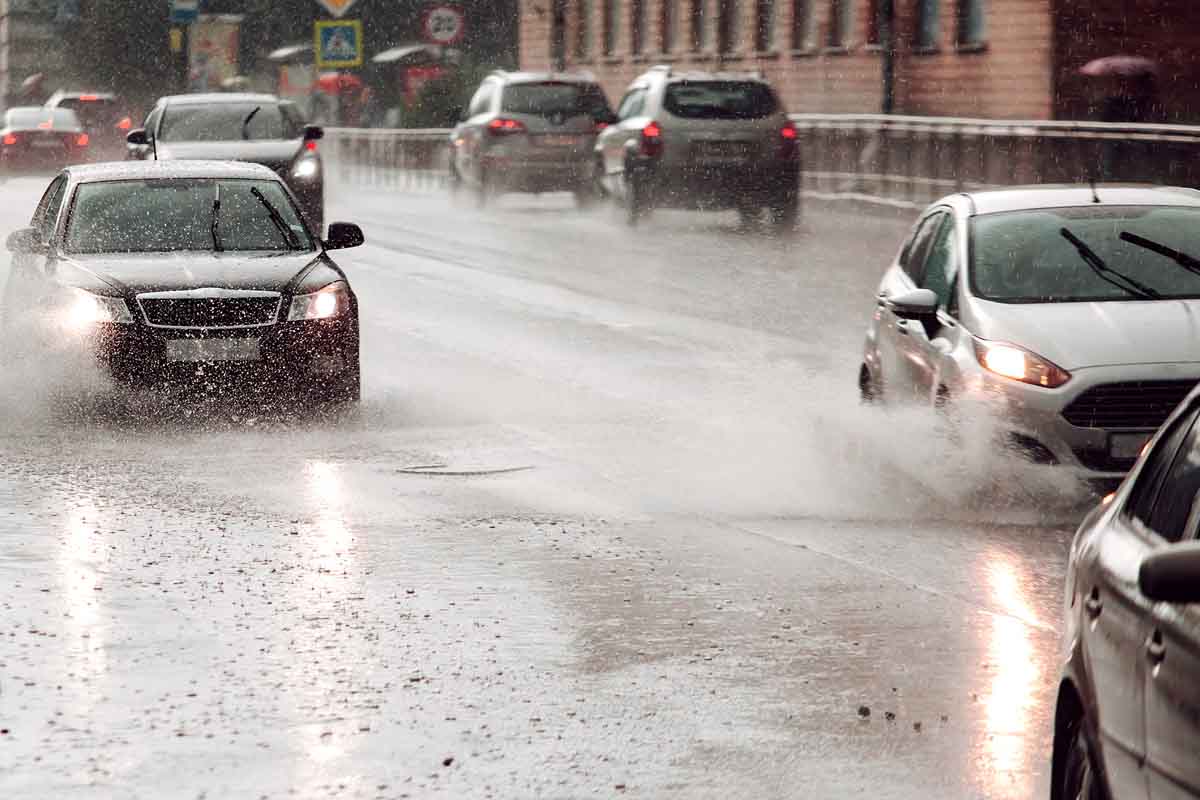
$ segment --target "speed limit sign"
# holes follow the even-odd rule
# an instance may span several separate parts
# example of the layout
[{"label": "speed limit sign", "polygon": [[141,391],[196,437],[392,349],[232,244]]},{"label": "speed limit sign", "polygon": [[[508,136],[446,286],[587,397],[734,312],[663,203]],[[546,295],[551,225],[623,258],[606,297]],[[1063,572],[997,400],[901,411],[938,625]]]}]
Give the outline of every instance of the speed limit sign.
[{"label": "speed limit sign", "polygon": [[427,9],[424,16],[423,25],[424,37],[428,43],[439,45],[452,45],[461,42],[464,36],[466,26],[464,14],[459,7],[451,5],[436,5]]}]

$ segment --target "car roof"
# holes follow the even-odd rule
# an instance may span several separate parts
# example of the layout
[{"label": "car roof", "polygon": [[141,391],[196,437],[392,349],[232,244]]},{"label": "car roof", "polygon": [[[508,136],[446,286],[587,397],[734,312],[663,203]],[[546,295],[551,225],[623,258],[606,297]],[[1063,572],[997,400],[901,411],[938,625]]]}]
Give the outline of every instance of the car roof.
[{"label": "car roof", "polygon": [[596,84],[596,80],[594,76],[585,73],[551,72],[512,72],[496,71],[491,75],[511,84],[552,82],[563,83]]},{"label": "car roof", "polygon": [[1090,185],[1063,184],[1019,186],[965,193],[972,206],[972,215],[979,215],[1017,211],[1095,205],[1096,196],[1102,205],[1148,206],[1177,206],[1200,207],[1200,191],[1181,187],[1121,184],[1095,184],[1095,195]]},{"label": "car roof", "polygon": [[169,95],[159,98],[159,104],[183,105],[200,105],[209,104],[213,105],[259,103],[277,103],[281,102],[279,97],[271,94],[259,93],[198,93],[194,94]]},{"label": "car roof", "polygon": [[279,180],[278,175],[263,165],[244,162],[171,160],[167,161],[131,161],[100,163],[67,167],[65,171],[76,183],[87,183],[105,181],[160,179],[197,179],[210,178],[231,179],[246,178]]},{"label": "car roof", "polygon": [[117,99],[117,95],[112,92],[80,91],[69,91],[59,90],[52,95],[48,102],[57,101],[65,99],[78,99],[86,96],[101,101],[113,100]]}]

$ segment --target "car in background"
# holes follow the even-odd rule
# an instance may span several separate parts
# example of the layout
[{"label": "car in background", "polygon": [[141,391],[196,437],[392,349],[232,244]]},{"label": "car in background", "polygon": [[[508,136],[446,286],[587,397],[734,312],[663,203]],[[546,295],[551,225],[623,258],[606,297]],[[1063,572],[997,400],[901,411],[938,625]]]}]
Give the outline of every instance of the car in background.
[{"label": "car in background", "polygon": [[184,159],[245,161],[264,165],[280,176],[296,196],[312,228],[319,233],[324,230],[324,170],[318,142],[324,136],[322,127],[307,124],[296,103],[265,94],[216,93],[169,96],[159,99],[141,127],[131,131],[127,137],[130,159]]},{"label": "car in background", "polygon": [[125,156],[127,135],[133,128],[133,120],[128,108],[118,96],[109,92],[57,91],[46,102],[44,107],[52,109],[66,109],[74,112],[89,135],[92,160],[122,160]]},{"label": "car in background", "polygon": [[667,64],[653,67],[632,82],[617,109],[617,122],[601,132],[595,147],[596,172],[606,192],[622,203],[628,223],[634,225],[656,207],[699,209],[737,209],[744,223],[757,223],[765,209],[774,228],[781,231],[793,229],[799,214],[800,151],[797,131],[772,87],[758,75],[676,71]]},{"label": "car in background", "polygon": [[10,234],[7,244],[15,259],[4,297],[5,325],[27,325],[27,331],[6,334],[60,346],[67,342],[98,358],[116,380],[137,386],[188,380],[202,372],[205,382],[220,377],[243,379],[272,396],[298,396],[337,402],[358,402],[360,391],[358,303],[347,276],[329,255],[332,250],[360,245],[364,237],[356,224],[334,223],[325,242],[316,237],[288,188],[276,173],[259,165],[224,162],[180,161],[89,165],[67,168],[51,182],[27,227]]},{"label": "car in background", "polygon": [[592,170],[592,151],[597,134],[616,119],[602,89],[591,76],[576,74],[495,71],[484,79],[472,98],[462,120],[451,133],[450,170],[452,185],[472,188],[481,206],[500,192],[572,192],[580,206],[588,206],[595,196],[595,182]]},{"label": "car in background", "polygon": [[9,108],[4,114],[0,130],[0,169],[5,173],[56,170],[66,165],[87,161],[90,150],[90,137],[74,113],[66,109],[50,109],[34,106]]},{"label": "car in background", "polygon": [[1110,186],[1035,186],[956,194],[935,202],[923,212],[878,286],[859,373],[859,389],[865,401],[954,409],[971,400],[987,402],[1000,420],[1006,444],[1036,463],[1068,465],[1087,481],[1117,481],[1129,470],[1153,433],[1200,379],[1200,192],[1188,189]]},{"label": "car in background", "polygon": [[1198,800],[1200,792],[1200,594],[1200,393],[1192,392],[1165,424],[1115,495],[1110,495],[1081,525],[1070,550],[1065,596],[1065,622],[1061,637],[1062,666],[1056,704],[1052,758],[1052,800]]}]

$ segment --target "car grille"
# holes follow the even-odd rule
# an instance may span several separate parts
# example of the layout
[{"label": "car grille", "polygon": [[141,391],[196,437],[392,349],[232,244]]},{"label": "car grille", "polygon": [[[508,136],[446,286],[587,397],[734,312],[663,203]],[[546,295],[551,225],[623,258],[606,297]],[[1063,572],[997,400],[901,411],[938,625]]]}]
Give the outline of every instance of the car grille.
[{"label": "car grille", "polygon": [[177,328],[234,328],[266,326],[276,323],[281,297],[278,292],[200,290],[193,292],[165,292],[138,295],[138,302],[148,325],[156,327]]},{"label": "car grille", "polygon": [[1133,467],[1137,460],[1136,458],[1130,459],[1115,458],[1104,450],[1086,449],[1075,449],[1075,453],[1081,464],[1088,469],[1101,472],[1127,472]]},{"label": "car grille", "polygon": [[1157,381],[1134,381],[1099,385],[1087,390],[1064,409],[1063,416],[1070,424],[1080,427],[1110,429],[1155,429],[1162,425],[1170,414],[1196,385],[1196,380],[1161,380]]}]

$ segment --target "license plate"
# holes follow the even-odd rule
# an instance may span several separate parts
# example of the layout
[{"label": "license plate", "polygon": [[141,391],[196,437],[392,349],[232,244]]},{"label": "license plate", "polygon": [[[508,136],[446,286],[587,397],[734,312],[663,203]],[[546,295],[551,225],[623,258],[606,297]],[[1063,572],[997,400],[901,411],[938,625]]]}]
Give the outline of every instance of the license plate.
[{"label": "license plate", "polygon": [[697,145],[697,151],[700,156],[706,158],[733,159],[748,159],[752,154],[752,145],[744,142],[716,141],[718,142],[702,142]]},{"label": "license plate", "polygon": [[54,140],[34,140],[32,143],[32,147],[40,149],[61,149],[63,145],[60,141]]},{"label": "license plate", "polygon": [[1115,459],[1137,459],[1152,436],[1150,433],[1139,433],[1137,434],[1111,434],[1109,438],[1109,456]]},{"label": "license plate", "polygon": [[259,340],[255,338],[243,338],[239,339],[185,339],[171,340],[167,341],[166,356],[168,361],[177,362],[237,362],[254,361],[260,359]]},{"label": "license plate", "polygon": [[547,135],[539,137],[539,141],[543,146],[559,148],[560,147],[572,147],[578,145],[581,141],[581,137],[566,135]]}]

